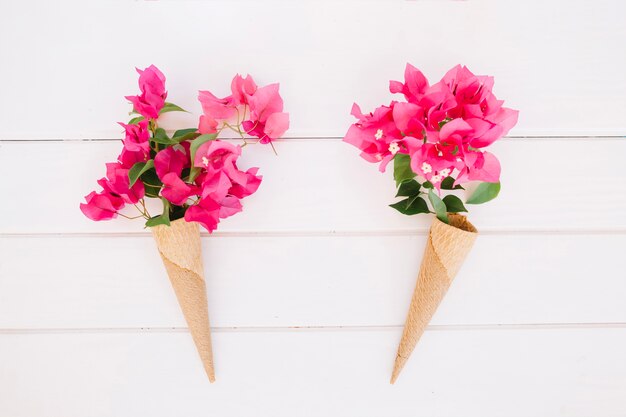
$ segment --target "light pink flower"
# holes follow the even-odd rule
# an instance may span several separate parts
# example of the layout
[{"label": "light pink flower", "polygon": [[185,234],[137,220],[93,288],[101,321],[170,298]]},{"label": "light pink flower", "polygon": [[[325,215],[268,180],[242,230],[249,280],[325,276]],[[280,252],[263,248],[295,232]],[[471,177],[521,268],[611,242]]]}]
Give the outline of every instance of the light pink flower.
[{"label": "light pink flower", "polygon": [[237,74],[233,79],[231,83],[232,101],[236,105],[243,105],[248,104],[249,97],[253,95],[257,90],[257,85],[249,74],[244,79],[241,75]]},{"label": "light pink flower", "polygon": [[160,111],[164,106],[167,95],[165,88],[165,77],[159,69],[153,65],[143,70],[136,69],[140,75],[139,80],[139,87],[142,93],[137,96],[125,96],[134,105],[134,110],[147,119],[157,119]]}]

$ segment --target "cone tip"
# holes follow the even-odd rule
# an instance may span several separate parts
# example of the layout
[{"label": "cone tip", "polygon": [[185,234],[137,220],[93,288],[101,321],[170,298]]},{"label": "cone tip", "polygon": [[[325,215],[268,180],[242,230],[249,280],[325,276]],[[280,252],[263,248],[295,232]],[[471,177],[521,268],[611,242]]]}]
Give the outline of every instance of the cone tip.
[{"label": "cone tip", "polygon": [[399,355],[397,355],[395,361],[393,370],[392,375],[390,380],[390,384],[394,384],[399,376],[405,364],[407,359]]}]

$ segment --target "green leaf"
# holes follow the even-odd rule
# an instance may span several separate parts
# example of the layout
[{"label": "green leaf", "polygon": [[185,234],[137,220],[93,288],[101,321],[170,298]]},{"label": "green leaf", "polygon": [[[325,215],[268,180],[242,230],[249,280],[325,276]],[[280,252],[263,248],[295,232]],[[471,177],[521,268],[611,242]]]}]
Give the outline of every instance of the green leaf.
[{"label": "green leaf", "polygon": [[190,132],[186,134],[172,137],[172,141],[177,143],[181,143],[186,141],[195,139],[201,135],[201,134],[196,131],[192,132]]},{"label": "green leaf", "polygon": [[159,225],[165,225],[169,226],[170,225],[170,221],[169,216],[159,215],[157,215],[147,220],[145,224],[145,227],[153,227]]},{"label": "green leaf", "polygon": [[447,212],[455,213],[462,212],[467,212],[467,210],[463,204],[461,200],[461,199],[454,195],[448,195],[443,198],[443,202],[445,203],[447,210]]},{"label": "green leaf", "polygon": [[434,188],[433,184],[429,181],[425,181],[422,185],[423,187],[428,189],[432,189]]},{"label": "green leaf", "polygon": [[437,218],[446,223],[449,223],[447,212],[446,205],[434,191],[430,188],[428,195],[430,201],[436,214]]},{"label": "green leaf", "polygon": [[131,119],[128,123],[129,125],[133,124],[137,124],[145,119],[144,118],[143,116],[139,116]]},{"label": "green leaf", "polygon": [[162,144],[171,145],[175,143],[176,143],[169,138],[166,132],[163,128],[157,128],[154,135],[151,139],[154,142]]},{"label": "green leaf", "polygon": [[186,129],[182,129],[175,131],[175,132],[172,138],[174,139],[175,138],[186,135],[190,133],[195,133],[199,130],[196,128],[190,128]]},{"label": "green leaf", "polygon": [[168,112],[176,111],[183,112],[188,112],[175,104],[166,102],[164,105],[164,106],[159,112],[159,114],[162,114]]},{"label": "green leaf", "polygon": [[161,215],[155,216],[147,220],[145,224],[146,227],[152,227],[158,225],[165,225],[170,226],[170,204],[168,200],[161,198],[163,202],[163,212]]},{"label": "green leaf", "polygon": [[481,204],[491,200],[497,197],[500,191],[501,186],[500,182],[494,183],[490,183],[484,182],[479,184],[473,194],[467,199],[466,204]]},{"label": "green leaf", "polygon": [[416,175],[412,170],[410,166],[410,155],[406,154],[397,153],[394,157],[394,178],[397,186],[406,181],[413,179]]},{"label": "green leaf", "polygon": [[464,189],[459,183],[455,187],[454,184],[455,179],[453,177],[449,176],[445,178],[444,178],[442,182],[441,183],[441,189],[449,190],[458,189]]},{"label": "green leaf", "polygon": [[146,162],[138,162],[133,165],[129,170],[128,174],[130,183],[128,187],[132,187],[143,173],[144,173],[150,169],[154,168],[154,161],[151,159]]},{"label": "green leaf", "polygon": [[421,186],[418,182],[414,180],[409,180],[411,181],[406,181],[401,184],[396,195],[396,197],[404,196],[409,197],[414,196],[418,194],[421,188]]},{"label": "green leaf", "polygon": [[175,131],[174,135],[172,137],[172,141],[179,143],[189,140],[195,139],[196,137],[200,136],[200,134],[197,130],[197,128],[191,128],[187,129],[183,129]]},{"label": "green leaf", "polygon": [[400,201],[400,202],[391,205],[389,206],[397,210],[401,213],[407,215],[413,215],[423,213],[428,213],[430,212],[426,202],[422,197],[418,196],[413,196]]}]

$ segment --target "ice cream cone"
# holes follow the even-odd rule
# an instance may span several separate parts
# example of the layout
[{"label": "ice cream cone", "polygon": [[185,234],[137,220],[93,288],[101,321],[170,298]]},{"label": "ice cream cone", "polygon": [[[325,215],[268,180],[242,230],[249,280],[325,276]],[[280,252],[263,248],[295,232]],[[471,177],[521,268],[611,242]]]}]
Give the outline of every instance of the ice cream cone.
[{"label": "ice cream cone", "polygon": [[198,224],[193,222],[187,222],[183,219],[172,221],[171,226],[159,225],[152,228],[152,233],[183,313],[210,382],[215,381],[207,300],[207,296],[203,270],[201,242]]},{"label": "ice cream cone", "polygon": [[391,384],[395,382],[429,322],[446,293],[451,283],[472,247],[477,236],[477,229],[463,215],[449,214],[449,225],[435,218],[432,223],[427,244],[406,321],[401,341],[399,345],[391,379]]}]

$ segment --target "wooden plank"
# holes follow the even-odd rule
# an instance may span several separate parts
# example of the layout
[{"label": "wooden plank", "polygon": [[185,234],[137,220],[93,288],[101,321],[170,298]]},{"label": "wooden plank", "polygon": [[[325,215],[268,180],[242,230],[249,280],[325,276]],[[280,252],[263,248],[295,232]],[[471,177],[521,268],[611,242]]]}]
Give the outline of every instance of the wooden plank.
[{"label": "wooden plank", "polygon": [[[311,236],[305,237],[211,237],[203,240],[211,321],[214,327],[375,326],[401,325],[404,321],[425,244],[425,236]],[[0,238],[0,328],[82,328],[185,327],[184,321],[153,242],[149,237],[49,237],[45,238]],[[432,325],[481,325],[547,323],[626,323],[626,281],[621,271],[626,270],[626,259],[622,256],[626,235],[487,235],[480,237],[433,320]]]},{"label": "wooden plank", "polygon": [[[244,212],[223,221],[220,225],[219,232],[289,232],[312,231],[332,232],[377,231],[426,231],[431,220],[429,216],[403,216],[387,206],[396,200],[391,170],[384,175],[379,174],[377,167],[359,158],[357,150],[340,140],[286,140],[277,144],[278,157],[267,147],[248,147],[240,164],[242,168],[260,165],[264,180],[258,193],[244,200]],[[597,230],[626,231],[626,171],[621,167],[626,151],[626,139],[560,139],[526,140],[504,140],[493,147],[503,166],[502,191],[499,198],[488,204],[470,207],[470,219],[481,231],[574,231]],[[96,180],[105,174],[104,161],[115,159],[120,149],[120,142],[11,142],[0,144],[0,195],[7,197],[12,204],[5,204],[0,219],[0,233],[110,233],[115,232],[144,233],[140,219],[132,222],[122,218],[107,222],[92,222],[81,214],[78,207],[84,196],[96,187]],[[161,208],[154,206],[153,212],[158,213]]]},{"label": "wooden plank", "polygon": [[0,414],[7,416],[73,417],[92,416],[203,416],[209,414],[227,417],[249,415],[262,416],[398,416],[537,417],[563,415],[571,417],[621,417],[626,407],[626,362],[622,359],[626,344],[626,329],[622,328],[587,329],[451,331],[427,332],[397,383],[392,386],[388,381],[400,329],[385,331],[218,332],[214,336],[217,382],[209,385],[187,333],[72,333],[0,335]]},{"label": "wooden plank", "polygon": [[[232,2],[225,0],[204,2],[173,2],[129,1],[110,3],[32,1],[0,4],[0,78],[7,81],[2,89],[0,139],[22,139],[115,138],[119,136],[118,120],[123,120],[129,108],[123,97],[137,91],[134,68],[156,63],[168,76],[169,99],[197,113],[183,118],[186,123],[195,123],[199,109],[195,91],[206,88],[224,96],[235,72],[251,72],[261,84],[280,81],[287,109],[292,115],[291,137],[342,136],[352,121],[349,111],[354,100],[368,109],[389,101],[388,80],[401,78],[407,60],[420,67],[431,80],[438,80],[446,70],[461,62],[477,73],[496,76],[496,95],[521,112],[520,122],[511,135],[626,135],[626,79],[624,72],[626,57],[622,52],[626,31],[622,21],[626,11],[626,3],[619,0],[596,2],[562,0],[538,3],[487,1],[456,2],[452,1],[303,2],[269,1]],[[157,22],[165,31],[158,34],[133,34],[114,28],[133,28],[137,22]]]}]

